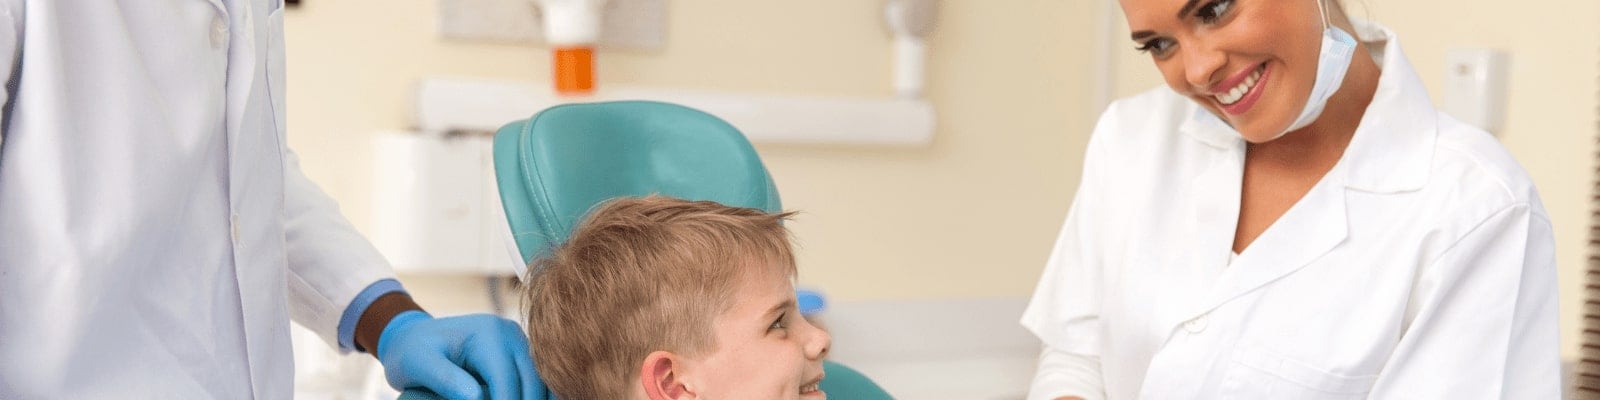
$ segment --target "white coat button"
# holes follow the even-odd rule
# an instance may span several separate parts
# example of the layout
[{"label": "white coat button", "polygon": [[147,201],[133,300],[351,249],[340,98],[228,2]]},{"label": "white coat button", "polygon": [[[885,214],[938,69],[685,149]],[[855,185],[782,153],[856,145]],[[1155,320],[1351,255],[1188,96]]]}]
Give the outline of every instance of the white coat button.
[{"label": "white coat button", "polygon": [[230,220],[230,224],[231,234],[233,241],[237,243],[240,237],[239,232],[239,217],[236,213],[231,215]]},{"label": "white coat button", "polygon": [[1184,324],[1184,329],[1188,332],[1192,334],[1200,333],[1206,329],[1208,325],[1208,319],[1207,315],[1202,315],[1189,321]]},{"label": "white coat button", "polygon": [[211,28],[210,40],[213,48],[220,49],[227,43],[228,35],[228,27],[226,23],[221,17],[216,17],[213,21]]}]

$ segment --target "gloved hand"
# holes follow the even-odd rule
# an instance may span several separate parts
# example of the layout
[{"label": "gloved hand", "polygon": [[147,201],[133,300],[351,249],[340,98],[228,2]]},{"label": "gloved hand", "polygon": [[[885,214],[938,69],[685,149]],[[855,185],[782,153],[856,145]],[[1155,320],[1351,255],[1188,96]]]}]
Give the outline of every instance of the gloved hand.
[{"label": "gloved hand", "polygon": [[481,314],[436,319],[424,312],[412,310],[396,315],[383,329],[378,342],[376,356],[383,366],[389,384],[398,390],[410,388],[426,388],[446,398],[454,399],[491,399],[554,400],[534,368],[526,337],[514,322],[493,315]]}]

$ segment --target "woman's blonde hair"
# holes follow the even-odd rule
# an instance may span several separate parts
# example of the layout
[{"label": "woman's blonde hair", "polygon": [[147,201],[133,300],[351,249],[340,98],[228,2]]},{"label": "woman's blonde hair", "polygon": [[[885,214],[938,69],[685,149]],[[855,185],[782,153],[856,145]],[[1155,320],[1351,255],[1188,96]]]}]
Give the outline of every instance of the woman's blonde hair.
[{"label": "woman's blonde hair", "polygon": [[731,307],[740,282],[755,273],[780,273],[792,279],[796,270],[788,233],[781,223],[793,213],[770,214],[756,209],[730,207],[708,201],[688,201],[659,196],[612,200],[596,208],[574,231],[567,242],[530,265],[523,305],[536,369],[555,395],[565,399],[624,399],[635,385],[641,363],[650,352],[661,350],[692,356],[715,349],[712,321]]}]

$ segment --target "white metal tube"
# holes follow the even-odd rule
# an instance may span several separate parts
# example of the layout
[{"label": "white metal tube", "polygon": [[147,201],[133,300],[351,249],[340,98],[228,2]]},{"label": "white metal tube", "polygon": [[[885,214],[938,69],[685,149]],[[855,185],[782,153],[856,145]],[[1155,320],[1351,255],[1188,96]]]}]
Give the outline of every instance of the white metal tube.
[{"label": "white metal tube", "polygon": [[926,79],[925,75],[927,54],[926,42],[920,38],[907,35],[897,35],[894,40],[894,67],[893,86],[896,92],[901,98],[914,99],[922,97],[923,93],[923,86]]},{"label": "white metal tube", "polygon": [[546,41],[553,47],[592,46],[600,39],[601,11],[608,0],[535,0],[539,4],[543,17],[543,24]]}]

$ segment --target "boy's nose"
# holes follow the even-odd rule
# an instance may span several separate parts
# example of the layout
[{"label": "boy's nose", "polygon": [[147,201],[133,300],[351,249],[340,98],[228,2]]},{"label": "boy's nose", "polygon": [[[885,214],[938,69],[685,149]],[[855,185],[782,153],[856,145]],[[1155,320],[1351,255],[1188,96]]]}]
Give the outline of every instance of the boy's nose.
[{"label": "boy's nose", "polygon": [[805,351],[808,357],[819,360],[825,357],[831,346],[831,336],[828,332],[809,324],[812,335],[805,345]]}]

